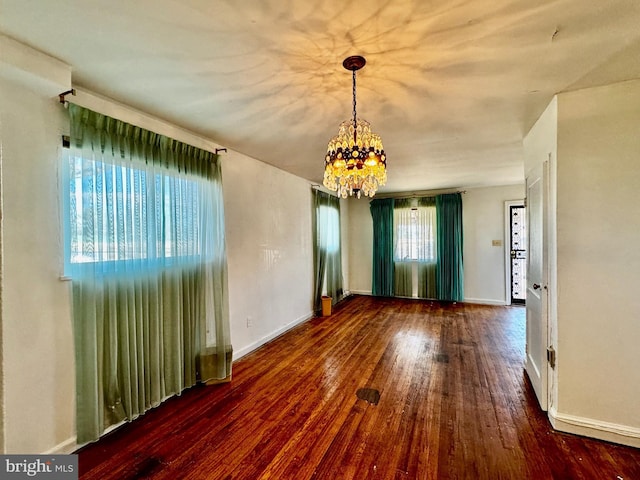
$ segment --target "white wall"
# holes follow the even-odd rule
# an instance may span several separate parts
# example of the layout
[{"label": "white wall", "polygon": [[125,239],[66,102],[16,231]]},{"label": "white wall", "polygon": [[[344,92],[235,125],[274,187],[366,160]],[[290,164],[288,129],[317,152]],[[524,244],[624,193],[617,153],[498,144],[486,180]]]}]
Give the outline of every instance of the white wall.
[{"label": "white wall", "polygon": [[231,152],[223,158],[223,181],[227,238],[231,331],[235,359],[242,356],[270,339],[312,316],[313,276],[312,231],[312,196],[309,182],[245,156]]},{"label": "white wall", "polygon": [[[67,114],[58,101],[57,95],[71,86],[60,83],[60,78],[70,80],[70,68],[29,48],[0,36],[0,48],[9,45],[0,61],[0,132],[2,212],[2,251],[0,297],[2,327],[3,421],[6,453],[71,452],[75,447],[75,375],[71,312],[70,283],[58,279],[63,271],[59,181],[61,135],[70,133]],[[311,187],[308,182],[230,150],[223,158],[223,181],[228,251],[230,308],[232,342],[236,357],[247,352],[291,326],[312,316]],[[104,113],[212,151],[218,144],[138,111],[88,92],[78,91],[77,103]],[[50,72],[52,78],[42,78],[43,73]],[[251,317],[251,326],[247,328],[247,317]]]},{"label": "white wall", "polygon": [[[469,189],[462,195],[463,205],[463,229],[464,293],[466,302],[489,304],[504,305],[509,302],[508,293],[506,289],[505,268],[506,251],[509,247],[508,240],[505,236],[505,202],[511,200],[524,200],[524,185]],[[493,246],[494,239],[500,241],[501,245]]]},{"label": "white wall", "polygon": [[640,214],[638,190],[640,186],[640,80],[560,94],[558,99],[557,220],[558,336],[558,419],[561,427],[606,438],[616,433],[617,439],[640,447],[640,327],[640,247]]},{"label": "white wall", "polygon": [[369,206],[370,200],[363,198],[358,199],[354,198],[350,198],[346,200],[349,214],[349,223],[348,227],[349,237],[348,252],[349,250],[349,283],[351,292],[359,294],[371,294],[372,290],[373,227]]},{"label": "white wall", "polygon": [[19,72],[14,71],[15,77],[0,77],[0,112],[2,159],[2,232],[3,238],[2,297],[5,453],[44,452],[72,438],[75,430],[75,370],[68,282],[60,281],[62,258],[61,229],[58,188],[58,160],[61,149],[61,133],[67,133],[64,111],[51,92],[31,89],[35,85],[28,82],[18,82]]}]

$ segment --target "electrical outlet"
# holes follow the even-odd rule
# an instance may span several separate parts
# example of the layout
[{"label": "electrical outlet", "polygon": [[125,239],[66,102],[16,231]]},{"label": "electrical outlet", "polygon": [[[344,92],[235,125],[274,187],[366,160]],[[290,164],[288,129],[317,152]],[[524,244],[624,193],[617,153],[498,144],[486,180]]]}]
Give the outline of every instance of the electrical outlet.
[{"label": "electrical outlet", "polygon": [[251,316],[247,316],[246,320],[246,324],[247,328],[251,328],[253,324]]}]

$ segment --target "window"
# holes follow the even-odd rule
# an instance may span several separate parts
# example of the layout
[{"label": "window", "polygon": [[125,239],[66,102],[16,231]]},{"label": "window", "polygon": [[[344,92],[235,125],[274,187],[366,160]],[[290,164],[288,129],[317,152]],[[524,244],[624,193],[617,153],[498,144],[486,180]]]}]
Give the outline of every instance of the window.
[{"label": "window", "polygon": [[394,291],[395,296],[434,298],[435,276],[437,259],[436,238],[436,210],[434,198],[420,198],[418,199],[396,199],[394,207]]},{"label": "window", "polygon": [[398,201],[398,205],[394,210],[394,261],[401,261],[436,262],[436,216],[435,205],[412,206],[409,202]]},{"label": "window", "polygon": [[147,169],[134,167],[135,163],[125,164],[109,163],[71,156],[69,162],[69,207],[68,264],[101,263],[143,260],[187,258],[202,254],[202,202],[206,189],[211,188],[210,181],[194,175],[187,175],[164,168]]},{"label": "window", "polygon": [[340,223],[339,210],[333,206],[324,205],[320,205],[318,213],[318,222],[324,225],[326,229],[325,246],[327,253],[337,253],[340,247]]},{"label": "window", "polygon": [[71,147],[63,163],[63,192],[65,232],[65,269],[72,281],[74,336],[76,349],[77,435],[79,444],[97,439],[106,427],[138,416],[167,398],[200,381],[230,379],[232,351],[229,332],[225,239],[220,163],[214,154],[90,110],[70,104]]}]

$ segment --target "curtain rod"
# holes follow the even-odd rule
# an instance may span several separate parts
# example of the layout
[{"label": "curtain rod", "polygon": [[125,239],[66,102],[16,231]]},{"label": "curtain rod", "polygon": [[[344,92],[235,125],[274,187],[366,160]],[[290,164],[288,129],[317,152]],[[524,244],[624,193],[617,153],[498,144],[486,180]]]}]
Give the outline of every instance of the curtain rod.
[{"label": "curtain rod", "polygon": [[332,191],[329,191],[321,185],[312,183],[311,186],[312,189],[326,194],[337,198],[341,200],[342,198]]},{"label": "curtain rod", "polygon": [[[378,194],[374,196],[377,198],[392,198],[397,199],[408,198],[429,197],[433,197],[440,194],[455,193],[465,194],[468,192],[465,190],[451,189],[445,189],[441,190],[436,190],[416,192],[407,193],[401,192],[398,194],[391,193],[383,194]],[[317,184],[311,184],[311,187],[316,190],[324,191],[321,185]]]},{"label": "curtain rod", "polygon": [[390,198],[399,199],[408,198],[429,197],[433,197],[437,195],[443,194],[454,193],[466,194],[468,192],[465,190],[451,189],[444,189],[442,190],[436,190],[416,192],[400,192],[396,194],[392,193],[382,194],[377,194],[375,198]]},{"label": "curtain rod", "polygon": [[[216,155],[223,153],[227,153],[227,148],[218,148],[212,149],[210,145],[205,145],[212,140],[194,134],[188,131],[183,128],[155,118],[144,112],[139,111],[110,99],[99,97],[89,92],[85,92],[80,88],[80,94],[79,101],[73,101],[73,103],[103,115],[111,117],[123,122],[128,123],[177,141],[210,152],[213,150]],[[85,101],[88,94],[90,98],[97,98],[106,103],[136,114],[136,118],[142,117],[150,120],[156,125],[150,126],[144,122],[133,121],[125,116],[110,113],[103,110],[92,105],[87,106]],[[74,87],[58,95],[60,103],[67,109],[70,101],[65,98],[69,95],[77,96],[77,92]],[[62,144],[64,148],[70,148],[70,139],[68,135],[62,135]],[[162,128],[158,128],[158,124],[168,125],[173,131],[169,132]],[[180,135],[175,135],[176,131],[181,132],[186,132],[189,138],[185,138]],[[204,140],[205,146],[198,141],[193,140]]]}]

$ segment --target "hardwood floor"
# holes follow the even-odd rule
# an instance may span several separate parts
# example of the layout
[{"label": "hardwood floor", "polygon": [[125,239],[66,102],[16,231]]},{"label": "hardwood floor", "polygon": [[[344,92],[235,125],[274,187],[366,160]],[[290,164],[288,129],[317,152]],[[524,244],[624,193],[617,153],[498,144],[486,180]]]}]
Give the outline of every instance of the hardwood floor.
[{"label": "hardwood floor", "polygon": [[[554,432],[536,402],[532,388],[523,374],[525,314],[523,307],[500,307],[354,296],[342,303],[331,317],[312,319],[235,363],[232,384],[195,387],[79,452],[81,479],[298,479],[613,479],[640,479],[640,450]],[[379,402],[371,403],[355,394],[361,387],[379,391]]]}]

